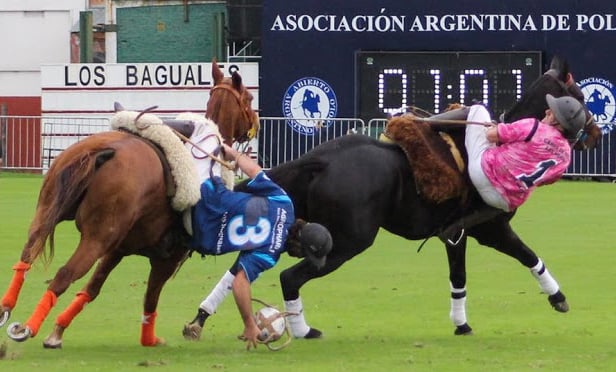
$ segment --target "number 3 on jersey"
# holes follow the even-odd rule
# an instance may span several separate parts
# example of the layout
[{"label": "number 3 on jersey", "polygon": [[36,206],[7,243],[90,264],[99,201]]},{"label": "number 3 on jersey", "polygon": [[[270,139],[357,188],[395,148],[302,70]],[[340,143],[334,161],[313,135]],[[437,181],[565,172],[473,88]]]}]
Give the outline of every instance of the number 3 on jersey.
[{"label": "number 3 on jersey", "polygon": [[227,227],[228,235],[228,239],[230,243],[236,246],[243,246],[248,243],[253,247],[264,242],[270,234],[271,230],[271,224],[265,217],[260,217],[256,225],[245,225],[243,216],[237,216],[231,219]]}]

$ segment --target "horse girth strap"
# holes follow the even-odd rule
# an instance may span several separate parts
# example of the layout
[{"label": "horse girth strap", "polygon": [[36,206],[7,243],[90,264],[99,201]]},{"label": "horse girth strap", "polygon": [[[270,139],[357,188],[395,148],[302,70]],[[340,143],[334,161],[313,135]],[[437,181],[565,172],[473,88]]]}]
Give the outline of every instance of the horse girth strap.
[{"label": "horse girth strap", "polygon": [[141,136],[135,134],[123,128],[119,128],[118,130],[129,134],[136,138],[140,139],[152,149],[159,159],[163,170],[163,175],[167,191],[166,194],[169,197],[173,197],[176,192],[176,188],[170,166],[166,156],[162,150],[157,144],[150,140]]},{"label": "horse girth strap", "polygon": [[464,160],[461,153],[458,148],[453,139],[450,135],[444,132],[439,132],[439,134],[444,141],[446,142],[449,147],[452,156],[460,173],[463,173],[465,170],[465,165]]}]

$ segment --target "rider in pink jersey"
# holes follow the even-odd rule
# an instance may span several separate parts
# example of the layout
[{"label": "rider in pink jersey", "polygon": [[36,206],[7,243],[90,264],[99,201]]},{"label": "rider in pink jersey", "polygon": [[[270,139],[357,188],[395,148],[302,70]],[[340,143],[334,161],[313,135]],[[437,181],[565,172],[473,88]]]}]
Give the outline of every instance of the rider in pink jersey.
[{"label": "rider in pink jersey", "polygon": [[520,206],[530,195],[536,187],[557,181],[565,172],[570,162],[571,148],[580,138],[585,122],[585,112],[581,103],[570,97],[555,98],[549,94],[545,96],[549,107],[546,111],[546,116],[540,121],[533,118],[522,119],[510,124],[491,125],[489,112],[481,105],[471,106],[467,121],[487,123],[487,126],[475,125],[468,125],[466,129],[465,147],[468,153],[468,170],[471,181],[487,206],[473,212],[450,225],[439,234],[440,239],[452,245],[458,244],[463,236],[466,229],[486,221],[503,212],[509,212]]}]

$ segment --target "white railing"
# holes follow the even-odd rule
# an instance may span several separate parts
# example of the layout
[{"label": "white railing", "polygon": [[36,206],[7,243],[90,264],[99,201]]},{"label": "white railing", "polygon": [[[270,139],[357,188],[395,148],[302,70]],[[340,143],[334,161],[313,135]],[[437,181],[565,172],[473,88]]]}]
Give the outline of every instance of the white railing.
[{"label": "white railing", "polygon": [[[616,178],[616,124],[610,123],[599,123],[598,125],[602,128],[603,134],[600,143],[595,149],[588,151],[573,151],[572,156],[571,163],[565,175],[569,177],[603,177]],[[387,121],[386,119],[373,119],[369,121],[364,133],[373,137],[378,138],[385,128]]]},{"label": "white railing", "polygon": [[[0,116],[0,168],[8,170],[45,171],[57,155],[67,147],[92,134],[110,130],[109,119],[98,117],[47,117],[25,116]],[[282,117],[262,117],[260,120],[261,128],[258,138],[251,142],[253,157],[257,158],[263,167],[268,169],[277,165],[297,158],[322,143],[337,137],[351,133],[356,133],[378,138],[385,128],[386,119],[371,119],[366,125],[363,120],[355,118],[309,119],[290,119]],[[616,178],[616,125],[611,123],[601,123],[604,134],[598,147],[590,151],[575,151],[566,176],[579,177],[601,177]]]},{"label": "white railing", "polygon": [[68,117],[11,116],[0,116],[0,157],[2,161],[1,168],[25,171],[43,171],[47,169],[54,158],[67,147],[92,134],[105,131],[110,129],[108,119],[104,118]]},{"label": "white railing", "polygon": [[[257,156],[263,168],[268,169],[282,163],[295,159],[322,143],[337,137],[351,133],[362,133],[365,124],[361,119],[351,118],[317,119],[291,119],[280,117],[261,117],[260,122],[260,127]],[[301,134],[304,130],[312,133],[309,135]]]}]

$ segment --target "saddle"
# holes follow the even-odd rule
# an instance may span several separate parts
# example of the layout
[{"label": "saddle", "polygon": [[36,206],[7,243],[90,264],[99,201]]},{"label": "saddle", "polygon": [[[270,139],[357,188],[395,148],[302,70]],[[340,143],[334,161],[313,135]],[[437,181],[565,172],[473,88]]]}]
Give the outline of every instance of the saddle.
[{"label": "saddle", "polygon": [[[415,120],[415,115],[407,114],[390,119],[385,129],[384,136],[392,142],[396,143],[404,152],[410,164],[417,188],[418,193],[429,202],[440,203],[450,199],[459,198],[465,203],[469,193],[469,184],[465,175],[465,165],[461,154],[454,141],[447,133],[435,130],[430,124]],[[466,119],[468,108],[462,108],[450,111],[436,117],[451,119]]]},{"label": "saddle", "polygon": [[168,164],[174,185],[175,192],[171,197],[171,204],[174,210],[181,212],[189,209],[197,203],[200,198],[200,185],[192,158],[178,137],[172,132],[171,128],[164,125],[162,120],[153,114],[130,111],[120,111],[115,113],[111,119],[111,128],[117,130],[122,129],[149,140],[157,145],[165,155],[161,157],[160,151],[155,151],[159,157],[166,160],[163,165]]}]

